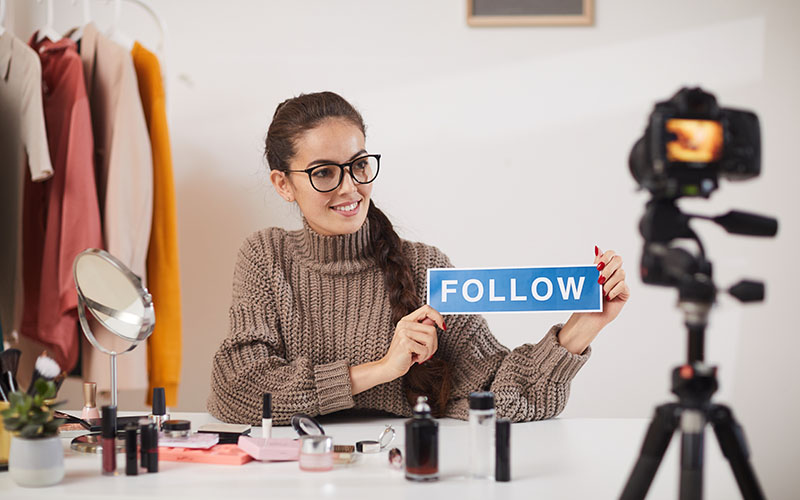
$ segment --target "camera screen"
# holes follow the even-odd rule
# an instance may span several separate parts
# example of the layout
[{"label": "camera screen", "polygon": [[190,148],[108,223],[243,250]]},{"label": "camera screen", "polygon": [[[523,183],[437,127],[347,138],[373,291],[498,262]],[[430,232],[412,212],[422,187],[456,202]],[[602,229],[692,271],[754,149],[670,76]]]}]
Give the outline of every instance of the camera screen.
[{"label": "camera screen", "polygon": [[719,122],[711,120],[683,119],[667,119],[666,124],[666,131],[674,135],[676,139],[670,140],[666,143],[666,155],[668,161],[699,163],[705,163],[719,160],[722,152],[723,138],[723,131],[722,126]]}]

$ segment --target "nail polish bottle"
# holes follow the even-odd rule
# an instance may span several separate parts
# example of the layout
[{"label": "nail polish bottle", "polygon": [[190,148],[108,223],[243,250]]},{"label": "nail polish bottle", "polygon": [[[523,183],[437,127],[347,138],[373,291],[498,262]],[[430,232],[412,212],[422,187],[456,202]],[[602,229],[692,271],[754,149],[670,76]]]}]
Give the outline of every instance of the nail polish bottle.
[{"label": "nail polish bottle", "polygon": [[102,409],[102,426],[101,430],[102,452],[102,471],[103,475],[116,475],[116,430],[117,410],[116,406],[104,406]]},{"label": "nail polish bottle", "polygon": [[100,418],[100,414],[96,404],[96,389],[97,387],[95,382],[84,382],[83,386],[84,406],[81,415],[81,419],[86,420]]},{"label": "nail polish bottle", "polygon": [[413,417],[406,422],[405,427],[406,451],[406,478],[415,481],[428,481],[437,480],[439,476],[438,463],[438,422],[432,418],[430,408],[427,402],[427,397],[419,396],[413,411]]},{"label": "nail polish bottle", "polygon": [[153,389],[152,408],[152,412],[149,418],[155,425],[157,430],[161,431],[163,426],[163,422],[170,420],[170,415],[166,412],[165,395],[165,391],[163,387],[156,387]]}]

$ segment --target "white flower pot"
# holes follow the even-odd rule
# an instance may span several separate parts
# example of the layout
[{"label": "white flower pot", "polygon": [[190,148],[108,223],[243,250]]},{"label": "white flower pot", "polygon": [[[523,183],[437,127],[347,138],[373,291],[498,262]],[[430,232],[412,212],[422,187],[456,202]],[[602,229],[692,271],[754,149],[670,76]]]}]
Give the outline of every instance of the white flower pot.
[{"label": "white flower pot", "polygon": [[45,438],[28,439],[12,436],[9,455],[9,475],[18,485],[26,487],[38,487],[54,485],[60,482],[64,476],[64,454],[60,438],[56,436]]}]

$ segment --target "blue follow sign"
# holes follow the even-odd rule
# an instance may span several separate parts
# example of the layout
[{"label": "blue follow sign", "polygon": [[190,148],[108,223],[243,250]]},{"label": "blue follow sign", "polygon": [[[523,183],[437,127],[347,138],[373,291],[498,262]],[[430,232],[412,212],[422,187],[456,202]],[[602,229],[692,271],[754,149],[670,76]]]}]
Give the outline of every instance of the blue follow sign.
[{"label": "blue follow sign", "polygon": [[428,270],[427,303],[442,314],[474,314],[498,312],[546,312],[551,311],[596,312],[602,311],[602,286],[598,283],[599,273],[596,266],[584,266],[531,267],[517,268],[434,268]]}]

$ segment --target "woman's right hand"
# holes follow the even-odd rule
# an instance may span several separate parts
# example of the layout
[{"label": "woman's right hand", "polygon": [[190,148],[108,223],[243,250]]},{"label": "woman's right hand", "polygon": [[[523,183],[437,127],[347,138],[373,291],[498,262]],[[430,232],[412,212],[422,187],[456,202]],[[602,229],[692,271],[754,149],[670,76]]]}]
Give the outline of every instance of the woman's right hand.
[{"label": "woman's right hand", "polygon": [[438,348],[438,338],[435,325],[437,325],[444,331],[446,327],[443,316],[437,311],[428,305],[424,305],[401,319],[397,325],[389,349],[385,355],[379,362],[385,372],[386,379],[393,380],[406,374],[414,363],[423,363],[432,357]]}]

